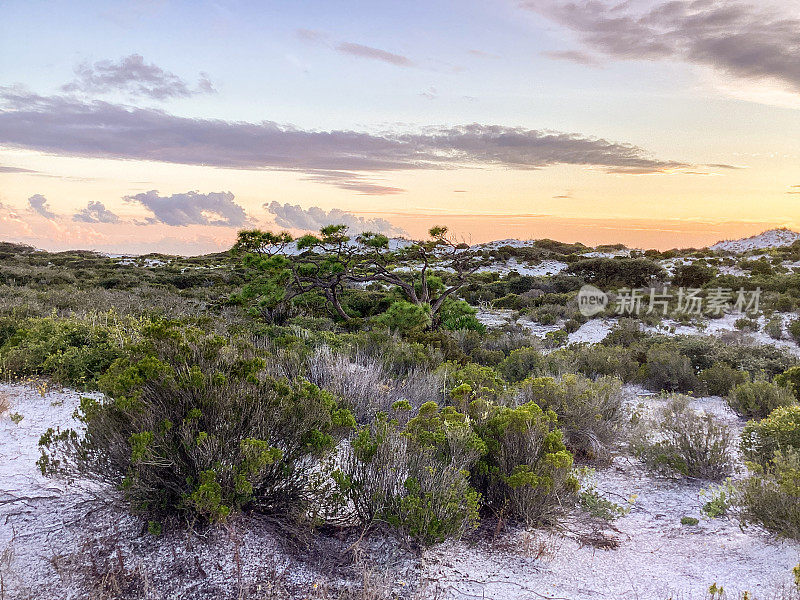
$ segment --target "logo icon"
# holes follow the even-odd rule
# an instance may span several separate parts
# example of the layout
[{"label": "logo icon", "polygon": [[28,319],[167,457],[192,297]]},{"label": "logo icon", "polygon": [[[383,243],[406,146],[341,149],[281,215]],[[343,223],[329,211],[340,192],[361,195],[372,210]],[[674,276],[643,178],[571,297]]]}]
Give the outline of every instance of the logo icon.
[{"label": "logo icon", "polygon": [[587,284],[580,289],[577,296],[578,307],[579,311],[583,316],[590,317],[602,312],[608,304],[608,297],[606,293],[596,287]]}]

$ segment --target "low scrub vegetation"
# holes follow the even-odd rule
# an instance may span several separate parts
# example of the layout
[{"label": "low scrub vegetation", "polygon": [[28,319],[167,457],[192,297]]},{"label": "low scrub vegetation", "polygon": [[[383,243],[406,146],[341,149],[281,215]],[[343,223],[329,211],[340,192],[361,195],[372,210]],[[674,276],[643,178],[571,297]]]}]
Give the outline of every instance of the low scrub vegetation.
[{"label": "low scrub vegetation", "polygon": [[339,407],[331,395],[308,382],[277,380],[264,374],[264,361],[234,350],[218,338],[189,334],[188,338],[176,340],[177,332],[162,331],[145,345],[153,353],[133,352],[129,357],[118,359],[100,382],[108,397],[101,401],[83,398],[78,416],[87,429],[83,437],[72,430],[50,430],[42,437],[40,466],[44,474],[65,476],[88,475],[120,488],[134,510],[158,519],[171,516],[200,517],[213,522],[224,521],[232,512],[250,505],[302,515],[310,497],[314,463],[308,459],[333,450],[337,437],[355,424],[350,412]]},{"label": "low scrub vegetation", "polygon": [[795,398],[791,389],[763,380],[739,384],[732,389],[727,399],[729,406],[740,415],[751,418],[763,418],[767,416],[778,407],[787,406],[795,403]]},{"label": "low scrub vegetation", "polygon": [[727,426],[719,422],[713,415],[692,410],[688,396],[673,396],[656,415],[638,420],[631,444],[634,451],[648,466],[660,472],[698,478],[715,480],[722,479],[731,472],[732,466],[731,444],[732,436]]},{"label": "low scrub vegetation", "polygon": [[[688,255],[686,251],[636,253],[615,258],[584,256],[585,246],[544,240],[526,247],[474,250],[450,237],[445,228],[434,228],[429,239],[398,248],[380,234],[350,235],[342,225],[294,241],[289,234],[242,231],[232,253],[190,258],[161,256],[115,259],[88,252],[46,253],[0,244],[0,370],[5,379],[42,378],[79,389],[103,391],[102,399],[84,399],[79,408],[80,431],[51,429],[42,438],[40,467],[46,475],[65,478],[90,477],[108,484],[157,532],[179,524],[226,522],[239,511],[258,511],[286,524],[384,527],[419,546],[474,533],[483,519],[537,526],[556,524],[572,507],[610,521],[627,511],[592,488],[579,489],[577,465],[603,463],[625,449],[624,442],[652,469],[673,476],[719,480],[732,472],[731,433],[713,415],[693,410],[686,394],[724,396],[733,410],[751,420],[739,444],[752,469],[746,485],[728,494],[750,521],[794,531],[792,475],[800,442],[796,429],[800,374],[796,357],[773,346],[753,346],[739,330],[725,337],[666,335],[661,314],[619,319],[602,344],[569,343],[569,337],[591,318],[578,312],[576,294],[587,281],[606,289],[680,283],[707,290],[750,285],[749,279],[721,274],[710,251],[694,253],[704,262],[679,266],[671,277],[657,261]],[[767,332],[777,339],[783,335],[783,312],[796,309],[800,277],[760,264],[752,266],[765,293]],[[625,383],[671,395],[657,414],[634,413],[632,425],[621,392]],[[484,272],[481,268],[512,257],[522,265],[557,260],[566,270],[550,277]],[[481,312],[489,306],[508,308],[519,321],[486,329]],[[529,320],[550,325],[547,335],[534,335]],[[741,331],[757,329],[757,319],[736,322]],[[789,336],[796,334],[797,320],[785,328]],[[692,316],[680,323],[698,325]]]}]

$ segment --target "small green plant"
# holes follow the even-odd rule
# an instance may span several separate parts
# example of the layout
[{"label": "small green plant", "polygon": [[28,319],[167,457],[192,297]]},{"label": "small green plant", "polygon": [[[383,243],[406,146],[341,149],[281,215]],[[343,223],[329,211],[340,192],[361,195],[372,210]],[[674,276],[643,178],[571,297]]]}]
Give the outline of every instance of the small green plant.
[{"label": "small green plant", "polygon": [[581,489],[578,499],[578,503],[579,507],[590,515],[608,521],[613,521],[630,513],[631,507],[636,498],[632,496],[627,506],[622,506],[603,497],[596,487],[593,481],[595,470],[587,467],[576,469],[575,475],[581,485]]},{"label": "small green plant", "polygon": [[716,582],[715,582],[709,587],[708,592],[709,596],[709,600],[723,600],[725,594],[723,586],[718,586]]},{"label": "small green plant", "polygon": [[478,400],[470,404],[470,417],[475,425],[475,430],[487,449],[473,469],[473,483],[490,507],[530,526],[555,522],[567,504],[578,491],[579,483],[572,473],[573,457],[564,444],[562,433],[557,424],[557,414],[551,410],[544,411],[533,401],[513,408]]},{"label": "small green plant", "polygon": [[759,327],[757,320],[745,317],[737,319],[734,323],[734,327],[739,330],[753,332],[758,331]]},{"label": "small green plant", "polygon": [[683,516],[680,521],[682,525],[691,526],[695,526],[699,524],[699,520],[696,518],[688,516]]},{"label": "small green plant", "polygon": [[24,419],[23,415],[17,412],[15,412],[11,414],[10,413],[9,417],[12,422],[16,425],[20,425],[18,424]]},{"label": "small green plant", "polygon": [[150,520],[148,523],[148,533],[156,537],[161,535],[163,531],[163,527],[161,523],[157,521]]},{"label": "small green plant", "polygon": [[733,504],[737,501],[738,495],[737,489],[732,480],[728,478],[721,484],[712,488],[700,491],[702,497],[708,498],[707,502],[702,506],[701,512],[705,515],[711,518],[718,518],[727,515]]}]

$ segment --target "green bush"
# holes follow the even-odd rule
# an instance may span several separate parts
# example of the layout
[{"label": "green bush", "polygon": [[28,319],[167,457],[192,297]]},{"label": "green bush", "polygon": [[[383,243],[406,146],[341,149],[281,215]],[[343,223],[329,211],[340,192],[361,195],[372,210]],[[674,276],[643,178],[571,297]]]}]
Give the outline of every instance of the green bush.
[{"label": "green bush", "polygon": [[691,362],[688,357],[681,354],[677,348],[667,344],[655,344],[647,352],[647,360],[644,371],[644,377],[647,384],[651,389],[658,391],[663,390],[673,392],[688,392],[694,390],[697,386],[697,379]]},{"label": "green bush", "polygon": [[745,383],[749,380],[748,373],[735,369],[728,364],[723,362],[716,362],[710,367],[704,370],[700,373],[699,377],[705,388],[705,392],[710,395],[723,396],[727,396],[735,386]]},{"label": "green bush", "polygon": [[168,336],[153,343],[154,353],[119,359],[100,382],[109,397],[102,401],[82,399],[79,414],[86,432],[50,430],[42,437],[40,467],[46,475],[72,476],[79,473],[117,486],[134,510],[160,519],[172,516],[199,517],[216,523],[248,504],[262,511],[278,511],[285,516],[303,516],[308,508],[316,460],[336,446],[336,436],[355,424],[348,410],[340,409],[332,397],[306,381],[277,380],[264,374],[264,361],[230,347],[217,337],[189,335],[180,340]]},{"label": "green bush", "polygon": [[520,404],[534,402],[545,410],[553,410],[558,418],[558,424],[563,431],[567,448],[576,455],[589,459],[604,458],[609,454],[611,444],[615,441],[623,417],[621,381],[615,378],[605,377],[593,381],[580,374],[566,374],[557,380],[547,377],[528,379],[521,383],[514,399]]},{"label": "green bush", "polygon": [[554,523],[579,489],[579,484],[572,474],[573,457],[564,445],[561,431],[557,426],[557,417],[553,411],[544,411],[532,402],[513,408],[493,404],[478,400],[469,408],[476,432],[485,444],[487,451],[473,470],[473,480],[476,488],[497,514],[532,525]]},{"label": "green bush", "polygon": [[774,380],[776,384],[791,390],[794,394],[796,398],[800,400],[800,367],[795,366],[788,369],[783,373],[776,376]]},{"label": "green bush", "polygon": [[533,347],[526,347],[513,350],[498,366],[497,369],[502,376],[508,381],[513,383],[521,381],[529,377],[538,375],[542,373],[544,365],[544,357],[538,349]]},{"label": "green bush", "polygon": [[359,430],[345,450],[340,469],[334,475],[341,498],[353,508],[356,517],[364,524],[385,522],[422,545],[430,545],[451,537],[458,537],[478,526],[480,497],[470,484],[470,470],[485,451],[485,446],[472,430],[466,417],[450,407],[442,409],[432,402],[423,405],[415,416],[402,426],[399,421],[411,406],[401,402],[395,408],[398,418],[392,419],[383,414],[369,425]]},{"label": "green bush", "polygon": [[796,539],[800,538],[800,452],[793,448],[782,452],[776,452],[771,462],[770,468],[757,467],[738,487],[737,503],[742,524],[754,523],[780,535]]},{"label": "green bush", "polygon": [[746,424],[741,436],[741,448],[745,459],[766,467],[771,460],[775,452],[794,448],[800,450],[800,406],[796,405],[778,407],[767,416],[759,421],[751,421]]},{"label": "green bush", "polygon": [[798,343],[800,343],[800,319],[793,320],[788,326],[788,332],[794,340]]},{"label": "green bush", "polygon": [[758,320],[744,317],[737,319],[734,323],[734,327],[739,330],[744,331],[757,332],[759,328]]},{"label": "green bush", "polygon": [[682,264],[678,266],[672,279],[672,285],[677,287],[692,288],[701,288],[715,278],[718,273],[717,269],[701,263],[696,262],[689,264]]},{"label": "green bush", "polygon": [[425,329],[431,325],[430,305],[425,305],[415,304],[404,300],[400,300],[393,303],[386,312],[375,318],[376,323],[387,328],[392,331],[408,332]]},{"label": "green bush", "polygon": [[5,340],[0,349],[0,364],[4,375],[11,377],[21,377],[35,375],[45,375],[60,383],[83,387],[92,386],[100,375],[121,355],[124,329],[111,326],[97,325],[83,320],[51,317],[27,319],[21,323],[10,323],[5,318],[2,328]]},{"label": "green bush", "polygon": [[646,337],[648,335],[643,331],[640,320],[630,318],[620,318],[603,341],[604,346],[618,346],[629,347]]},{"label": "green bush", "polygon": [[791,390],[764,380],[751,381],[738,385],[732,389],[727,399],[728,404],[732,410],[745,417],[761,419],[767,416],[778,407],[792,405],[796,400]]},{"label": "green bush", "polygon": [[505,390],[506,384],[498,371],[493,368],[470,363],[463,365],[446,361],[436,371],[444,377],[446,390],[450,393],[462,386],[467,385],[474,394],[489,399],[495,399]]},{"label": "green bush", "polygon": [[566,348],[561,348],[550,353],[545,360],[547,372],[556,375],[571,372],[579,372],[591,378],[606,376],[615,376],[626,382],[633,381],[637,376],[639,364],[630,349],[618,346],[605,346],[597,344],[573,344]]},{"label": "green bush", "polygon": [[635,454],[653,469],[669,474],[679,474],[692,477],[715,480],[722,479],[732,471],[732,457],[730,452],[731,434],[728,427],[718,422],[710,413],[696,412],[689,407],[689,398],[682,396],[675,396],[659,412],[654,419],[641,421],[632,436],[631,446]]},{"label": "green bush", "polygon": [[484,333],[487,328],[477,320],[477,309],[471,306],[466,301],[449,298],[441,305],[438,317],[441,324],[444,329],[453,330],[466,330]]},{"label": "green bush", "polygon": [[772,339],[779,340],[783,337],[783,321],[782,316],[778,315],[769,319],[765,325],[764,329],[766,334],[770,336]]}]

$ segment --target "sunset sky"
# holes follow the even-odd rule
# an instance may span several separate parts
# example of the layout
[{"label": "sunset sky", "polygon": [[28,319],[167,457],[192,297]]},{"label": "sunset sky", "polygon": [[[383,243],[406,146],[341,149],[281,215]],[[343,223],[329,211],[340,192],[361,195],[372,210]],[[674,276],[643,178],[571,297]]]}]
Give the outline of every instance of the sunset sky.
[{"label": "sunset sky", "polygon": [[239,228],[252,227],[306,231],[332,221],[414,238],[434,224],[446,224],[467,240],[543,237],[591,244],[621,242],[640,247],[700,246],[781,226],[800,229],[800,4],[795,0],[564,1],[560,0],[253,1],[177,2],[166,0],[107,2],[7,0],[0,3],[0,238],[48,249],[82,248],[135,253],[158,251],[191,254],[228,249]]}]

